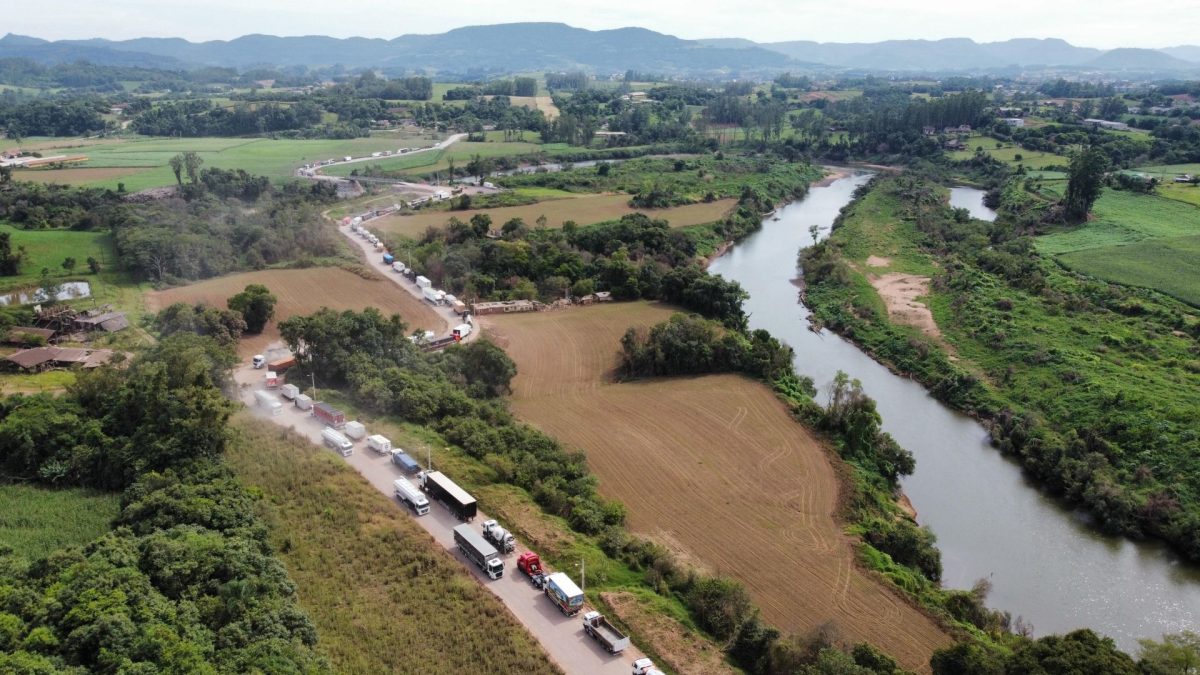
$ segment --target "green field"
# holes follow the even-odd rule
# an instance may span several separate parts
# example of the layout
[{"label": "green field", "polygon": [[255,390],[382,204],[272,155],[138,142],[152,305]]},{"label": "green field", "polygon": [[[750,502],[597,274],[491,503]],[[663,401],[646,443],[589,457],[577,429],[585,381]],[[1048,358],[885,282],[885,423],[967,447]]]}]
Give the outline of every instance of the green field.
[{"label": "green field", "polygon": [[1054,255],[1093,248],[1132,243],[1146,239],[1171,238],[1200,234],[1200,209],[1174,200],[1161,197],[1106,189],[1093,207],[1094,219],[1076,228],[1039,237],[1037,243],[1039,250],[1046,254]]},{"label": "green field", "polygon": [[362,171],[368,166],[377,167],[387,172],[402,172],[425,173],[448,170],[450,160],[454,161],[457,167],[464,167],[476,155],[489,158],[532,154],[540,152],[552,152],[570,147],[562,144],[545,145],[532,142],[489,142],[459,142],[445,149],[420,153],[415,155],[384,158],[377,161],[331,166],[324,173],[329,175],[348,176],[355,170]]},{"label": "green field", "polygon": [[78,489],[58,490],[14,484],[0,486],[0,545],[10,546],[20,555],[30,558],[39,558],[63,547],[85,544],[95,539],[108,530],[110,523],[119,513],[120,495]]},{"label": "green field", "polygon": [[[37,282],[44,267],[54,276],[75,278],[90,274],[86,262],[89,256],[101,261],[103,269],[115,264],[116,258],[109,233],[62,230],[20,230],[6,223],[0,223],[0,232],[10,233],[13,247],[24,247],[27,255],[20,268],[21,274],[17,276],[0,278],[0,288],[9,288],[23,286]],[[77,264],[74,272],[69,274],[61,265],[66,257],[75,257]]]},{"label": "green field", "polygon": [[[1003,143],[1004,147],[997,149],[998,140],[988,136],[972,135],[967,140],[965,149],[948,153],[952,160],[965,160],[973,157],[977,148],[982,148],[985,153],[998,160],[1014,166],[1023,165],[1028,169],[1039,170],[1051,166],[1065,166],[1069,164],[1069,159],[1058,154],[1023,149],[1011,143]],[[1020,160],[1016,159],[1018,155],[1022,156]]]},{"label": "green field", "polygon": [[[120,182],[130,191],[173,184],[175,180],[168,163],[171,157],[181,152],[195,151],[204,159],[204,166],[231,169],[243,169],[250,173],[281,179],[289,178],[296,167],[308,162],[346,156],[363,156],[375,151],[432,145],[445,136],[396,132],[378,132],[367,138],[306,140],[276,140],[264,138],[156,138],[139,136],[92,144],[56,144],[55,152],[59,154],[86,154],[89,161],[75,166],[97,170],[114,169],[113,176],[98,175],[86,184],[115,189]],[[52,180],[54,171],[16,172],[19,179],[35,173],[44,180]],[[135,173],[114,170],[135,168]]]},{"label": "green field", "polygon": [[1127,285],[1151,288],[1173,296],[1193,305],[1200,306],[1200,235],[1194,236],[1147,240],[1125,245],[1093,248],[1060,255],[1058,259],[1070,268],[1095,277]]}]

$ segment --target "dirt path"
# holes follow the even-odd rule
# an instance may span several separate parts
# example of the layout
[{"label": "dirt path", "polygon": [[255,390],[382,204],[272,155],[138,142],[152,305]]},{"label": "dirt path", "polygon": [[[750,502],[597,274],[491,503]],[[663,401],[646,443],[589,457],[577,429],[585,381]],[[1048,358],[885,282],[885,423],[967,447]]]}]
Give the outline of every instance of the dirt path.
[{"label": "dirt path", "polygon": [[790,417],[783,404],[764,385],[736,375],[719,375],[613,384],[608,377],[615,365],[619,336],[631,325],[650,325],[669,317],[670,308],[643,303],[620,304],[533,314],[484,317],[485,325],[518,363],[519,374],[514,383],[513,409],[520,417],[585,452],[604,495],[624,502],[633,531],[652,537],[663,531],[693,556],[721,573],[742,580],[768,620],[786,631],[805,632],[833,620],[846,641],[869,641],[895,657],[907,668],[926,672],[932,651],[951,642],[936,623],[857,567],[853,545],[835,516],[840,488],[834,467],[820,444]]},{"label": "dirt path", "polygon": [[[942,334],[933,317],[929,307],[917,299],[930,295],[930,277],[901,273],[889,273],[881,275],[867,274],[868,278],[884,302],[889,319],[894,323],[913,327],[942,344]],[[878,259],[873,256],[867,261],[870,266],[885,266],[889,263],[874,264],[884,259]]]}]

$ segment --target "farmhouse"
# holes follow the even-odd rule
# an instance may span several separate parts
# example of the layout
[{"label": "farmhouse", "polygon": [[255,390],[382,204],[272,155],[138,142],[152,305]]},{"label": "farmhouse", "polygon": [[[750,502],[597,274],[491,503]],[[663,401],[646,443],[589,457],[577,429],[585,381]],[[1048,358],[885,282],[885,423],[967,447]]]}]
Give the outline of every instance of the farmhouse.
[{"label": "farmhouse", "polygon": [[1128,124],[1124,123],[1092,118],[1088,118],[1083,120],[1084,125],[1090,125],[1097,128],[1102,128],[1112,130],[1125,131],[1129,129]]},{"label": "farmhouse", "polygon": [[56,334],[55,329],[18,326],[10,328],[4,338],[4,343],[22,345],[41,343],[43,344],[52,341]]},{"label": "farmhouse", "polygon": [[1007,124],[1012,127],[1025,127],[1025,119],[1018,117],[1011,117],[1009,118],[1004,118],[1003,121]]},{"label": "farmhouse", "polygon": [[96,350],[77,348],[40,347],[32,349],[26,349],[5,357],[5,362],[16,369],[33,372],[41,371],[53,367],[70,367],[95,368],[110,362],[115,354],[112,350],[102,349]]},{"label": "farmhouse", "polygon": [[129,322],[125,312],[109,312],[93,314],[89,313],[83,316],[76,317],[75,322],[77,328],[89,331],[102,330],[106,332],[116,332],[129,327]]}]

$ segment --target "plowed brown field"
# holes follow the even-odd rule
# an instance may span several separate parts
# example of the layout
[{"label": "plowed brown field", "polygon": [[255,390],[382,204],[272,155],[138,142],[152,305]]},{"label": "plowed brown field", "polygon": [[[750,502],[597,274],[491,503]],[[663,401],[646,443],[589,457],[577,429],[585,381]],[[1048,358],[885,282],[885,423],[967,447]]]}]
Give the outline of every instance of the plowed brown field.
[{"label": "plowed brown field", "polygon": [[249,284],[266,285],[278,299],[275,318],[260,335],[246,337],[239,345],[239,354],[243,356],[261,353],[268,344],[280,339],[276,323],[291,316],[310,314],[324,307],[339,310],[360,310],[373,306],[386,315],[400,314],[411,330],[419,328],[441,333],[447,329],[445,322],[425,303],[386,280],[368,280],[340,268],[321,267],[317,268],[259,271],[226,276],[186,286],[148,293],[146,298],[147,310],[156,311],[176,302],[196,303],[201,302],[211,306],[224,308],[229,297],[241,291]]},{"label": "plowed brown field", "polygon": [[833,465],[818,441],[790,417],[784,405],[762,384],[734,374],[662,379],[616,384],[611,381],[621,334],[631,325],[649,326],[670,316],[671,308],[647,303],[618,304],[532,314],[483,317],[484,325],[519,365],[519,374],[514,382],[513,409],[519,416],[566,443],[582,449],[600,480],[601,493],[625,503],[633,531],[683,547],[684,553],[744,583],[768,620],[787,631],[807,631],[829,620],[837,623],[846,641],[869,641],[896,657],[907,668],[926,671],[932,651],[951,642],[937,624],[856,566],[853,545],[834,516],[840,489]]}]

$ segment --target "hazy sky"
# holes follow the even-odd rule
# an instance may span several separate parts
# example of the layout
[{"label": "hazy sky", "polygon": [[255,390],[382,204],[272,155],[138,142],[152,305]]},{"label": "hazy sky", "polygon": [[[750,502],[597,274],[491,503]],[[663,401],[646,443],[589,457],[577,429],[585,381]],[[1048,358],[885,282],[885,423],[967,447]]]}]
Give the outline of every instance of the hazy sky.
[{"label": "hazy sky", "polygon": [[380,37],[389,38],[408,33],[438,33],[458,26],[523,21],[556,21],[591,29],[639,26],[687,38],[742,37],[757,40],[877,41],[887,39],[963,37],[989,42],[1016,37],[1061,37],[1077,45],[1106,48],[1121,46],[1160,47],[1200,43],[1200,0],[1170,0],[1166,2],[1130,2],[1126,0],[468,0],[441,2],[393,0],[0,0],[0,30],[50,39],[100,37],[119,39],[143,36],[173,36],[194,40],[227,39],[250,33]]}]

